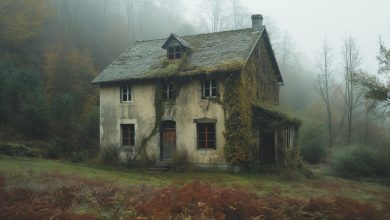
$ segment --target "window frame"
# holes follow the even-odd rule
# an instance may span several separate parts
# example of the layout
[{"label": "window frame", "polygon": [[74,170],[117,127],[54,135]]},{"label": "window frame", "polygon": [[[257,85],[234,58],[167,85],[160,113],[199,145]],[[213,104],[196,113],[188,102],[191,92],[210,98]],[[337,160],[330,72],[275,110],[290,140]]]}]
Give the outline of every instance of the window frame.
[{"label": "window frame", "polygon": [[[214,122],[198,122],[196,123],[197,143],[197,149],[200,150],[206,150],[210,149],[215,150],[217,147],[217,138],[216,123]],[[205,139],[200,140],[201,132],[204,133],[205,137]],[[209,140],[209,136],[212,132],[213,134],[213,138]],[[210,127],[207,126],[211,126],[213,127],[213,131],[208,131],[208,130]],[[203,127],[204,125],[205,131],[200,131],[202,125]],[[205,146],[202,145],[201,142],[205,142]],[[210,142],[214,144],[210,146]]]},{"label": "window frame", "polygon": [[[121,145],[125,147],[126,146],[135,146],[136,142],[135,128],[135,124],[120,124],[121,132]],[[128,136],[125,136],[125,132],[128,133]],[[127,129],[129,130],[126,130]]]},{"label": "window frame", "polygon": [[218,83],[216,79],[206,79],[202,81],[202,97],[203,99],[216,98],[218,97]]},{"label": "window frame", "polygon": [[174,84],[172,81],[166,81],[168,82],[163,82],[163,95],[162,93],[163,99],[164,101],[171,102],[175,100],[176,98],[176,94]]},{"label": "window frame", "polygon": [[174,47],[169,47],[167,50],[167,56],[169,60],[173,60],[180,59],[181,57],[181,55],[183,51],[182,47],[178,46],[172,46]]},{"label": "window frame", "polygon": [[[132,86],[130,85],[121,85],[120,88],[120,102],[123,103],[128,103],[132,102]],[[126,94],[126,101],[124,98],[124,94]]]}]

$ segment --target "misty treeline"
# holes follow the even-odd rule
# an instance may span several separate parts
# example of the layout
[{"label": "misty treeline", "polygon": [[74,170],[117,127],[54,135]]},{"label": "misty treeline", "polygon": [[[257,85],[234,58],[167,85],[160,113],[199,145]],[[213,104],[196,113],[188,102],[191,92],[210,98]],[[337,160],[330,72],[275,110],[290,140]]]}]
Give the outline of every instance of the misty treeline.
[{"label": "misty treeline", "polygon": [[[91,80],[134,41],[167,37],[171,33],[185,35],[203,32],[213,32],[250,27],[250,11],[238,1],[206,0],[198,0],[196,20],[186,20],[185,0],[25,0],[21,1],[1,0],[0,5],[0,138],[18,141],[23,140],[41,140],[58,145],[67,152],[77,151],[81,149],[97,149],[99,128],[98,89],[90,84]],[[373,145],[389,146],[389,127],[387,123],[389,99],[388,85],[380,80],[389,79],[389,51],[382,42],[378,46],[378,63],[382,77],[376,77],[360,68],[362,57],[353,36],[347,36],[335,44],[324,43],[318,46],[317,62],[313,64],[307,61],[294,46],[294,41],[289,35],[276,27],[272,19],[265,16],[265,22],[285,83],[281,90],[280,104],[285,108],[297,113],[304,121],[301,131],[301,143],[309,149],[324,146],[347,145],[358,142]]]},{"label": "misty treeline", "polygon": [[[91,80],[134,41],[166,37],[172,32],[181,35],[238,28],[249,23],[243,23],[243,15],[249,21],[249,14],[235,1],[229,1],[230,12],[222,11],[222,0],[210,5],[213,1],[204,1],[198,6],[202,13],[200,22],[186,21],[184,17],[184,1],[176,0],[166,1],[160,0],[27,0],[20,1],[2,0],[0,5],[0,137],[2,141],[24,142],[32,140],[57,146],[60,155],[83,149],[98,150],[99,128],[98,87],[91,85]],[[229,21],[230,14],[234,15]]]}]

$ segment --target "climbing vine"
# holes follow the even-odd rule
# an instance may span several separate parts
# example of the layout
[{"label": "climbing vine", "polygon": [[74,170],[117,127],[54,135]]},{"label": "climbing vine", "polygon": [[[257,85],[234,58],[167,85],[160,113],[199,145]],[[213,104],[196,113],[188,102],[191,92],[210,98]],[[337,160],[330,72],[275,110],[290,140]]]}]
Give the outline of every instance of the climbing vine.
[{"label": "climbing vine", "polygon": [[243,71],[241,74],[233,75],[227,78],[225,85],[224,107],[226,115],[225,124],[225,136],[226,140],[225,151],[225,159],[233,164],[248,164],[253,158],[253,151],[254,143],[252,139],[252,120],[253,118],[252,105],[256,95],[255,81],[252,74]]},{"label": "climbing vine", "polygon": [[[165,110],[165,101],[163,95],[163,90],[161,81],[158,81],[156,84],[154,100],[155,114],[155,122],[153,127],[151,131],[141,142],[140,147],[135,157],[136,158],[139,156],[146,158],[148,157],[146,150],[147,145],[151,138],[156,135],[159,131],[160,126]],[[165,71],[170,73],[170,76],[173,77],[179,73],[187,64],[187,54],[175,63],[169,64],[166,59],[160,64],[164,67]],[[175,93],[178,94],[181,87],[182,83],[178,82],[180,78],[176,78],[174,83],[175,87]],[[151,74],[157,74],[152,71]],[[169,78],[164,79],[167,81]]]}]

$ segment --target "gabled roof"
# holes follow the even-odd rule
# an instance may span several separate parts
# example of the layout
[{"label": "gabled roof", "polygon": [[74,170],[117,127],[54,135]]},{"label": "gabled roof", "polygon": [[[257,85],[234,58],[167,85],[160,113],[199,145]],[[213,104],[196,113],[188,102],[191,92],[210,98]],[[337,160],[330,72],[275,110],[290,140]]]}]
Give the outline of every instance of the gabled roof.
[{"label": "gabled roof", "polygon": [[167,45],[173,40],[176,40],[180,45],[186,48],[192,49],[192,48],[191,44],[186,41],[178,36],[172,33],[171,33],[167,40],[165,42],[162,46],[163,49],[167,49]]},{"label": "gabled roof", "polygon": [[[240,71],[247,61],[254,47],[264,32],[267,36],[264,26],[261,31],[254,32],[251,28],[229,31],[194,35],[179,37],[175,35],[169,36],[184,44],[188,44],[192,48],[187,56],[185,56],[171,64],[169,62],[166,56],[166,50],[161,48],[167,41],[167,39],[160,39],[135,42],[127,51],[123,53],[117,58],[102,72],[92,81],[96,84],[145,79],[159,78],[173,76],[191,76],[199,74],[210,74],[215,72],[232,71]],[[277,75],[281,76],[279,70]],[[270,55],[274,58],[274,54]],[[277,65],[275,60],[276,69]]]},{"label": "gabled roof", "polygon": [[252,107],[254,115],[255,122],[260,124],[262,123],[270,125],[272,122],[272,125],[292,125],[298,127],[301,125],[301,120],[297,118],[293,115],[283,110],[278,106],[271,105],[267,105],[260,103],[255,103]]}]

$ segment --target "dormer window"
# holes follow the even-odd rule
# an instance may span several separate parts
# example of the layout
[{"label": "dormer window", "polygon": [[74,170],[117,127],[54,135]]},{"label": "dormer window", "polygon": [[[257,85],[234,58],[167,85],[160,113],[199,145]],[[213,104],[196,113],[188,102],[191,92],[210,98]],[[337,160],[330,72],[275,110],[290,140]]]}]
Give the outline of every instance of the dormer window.
[{"label": "dormer window", "polygon": [[186,52],[191,51],[192,46],[191,45],[191,44],[186,41],[178,36],[174,34],[171,34],[162,46],[162,48],[167,50],[167,56],[169,60],[174,60],[179,59],[184,56],[182,55]]},{"label": "dormer window", "polygon": [[177,47],[169,47],[167,51],[168,51],[168,58],[172,60],[179,59],[181,56],[182,48],[179,46],[175,46]]}]

